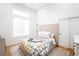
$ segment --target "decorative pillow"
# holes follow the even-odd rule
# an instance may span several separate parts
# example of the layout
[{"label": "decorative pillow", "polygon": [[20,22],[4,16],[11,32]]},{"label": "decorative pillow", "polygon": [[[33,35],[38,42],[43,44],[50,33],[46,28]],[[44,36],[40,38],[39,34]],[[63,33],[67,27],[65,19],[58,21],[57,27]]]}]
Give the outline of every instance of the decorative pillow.
[{"label": "decorative pillow", "polygon": [[56,44],[55,39],[51,39],[53,40],[53,44]]},{"label": "decorative pillow", "polygon": [[55,38],[55,34],[51,34],[50,37],[50,38],[54,39]]},{"label": "decorative pillow", "polygon": [[29,38],[28,42],[32,42],[33,40],[33,38]]}]

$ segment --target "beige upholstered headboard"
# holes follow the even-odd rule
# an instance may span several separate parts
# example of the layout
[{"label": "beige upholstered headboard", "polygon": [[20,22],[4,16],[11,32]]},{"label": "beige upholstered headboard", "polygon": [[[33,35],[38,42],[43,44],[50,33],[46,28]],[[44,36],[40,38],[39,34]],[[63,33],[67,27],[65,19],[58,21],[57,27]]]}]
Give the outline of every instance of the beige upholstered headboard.
[{"label": "beige upholstered headboard", "polygon": [[49,24],[45,25],[40,25],[39,30],[40,31],[47,31],[52,33],[55,34],[56,43],[58,44],[58,24]]}]

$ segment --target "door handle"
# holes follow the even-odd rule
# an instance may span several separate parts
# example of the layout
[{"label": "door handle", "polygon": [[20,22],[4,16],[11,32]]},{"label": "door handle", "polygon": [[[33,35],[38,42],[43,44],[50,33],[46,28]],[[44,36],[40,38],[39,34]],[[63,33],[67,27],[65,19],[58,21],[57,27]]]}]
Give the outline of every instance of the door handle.
[{"label": "door handle", "polygon": [[61,35],[61,33],[58,34]]}]

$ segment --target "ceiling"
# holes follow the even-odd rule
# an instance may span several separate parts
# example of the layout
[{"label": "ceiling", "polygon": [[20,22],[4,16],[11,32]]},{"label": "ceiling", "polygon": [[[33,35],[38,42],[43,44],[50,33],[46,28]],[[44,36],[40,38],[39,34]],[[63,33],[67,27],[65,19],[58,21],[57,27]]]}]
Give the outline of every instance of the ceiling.
[{"label": "ceiling", "polygon": [[34,10],[39,10],[49,5],[49,3],[24,3],[22,4]]}]

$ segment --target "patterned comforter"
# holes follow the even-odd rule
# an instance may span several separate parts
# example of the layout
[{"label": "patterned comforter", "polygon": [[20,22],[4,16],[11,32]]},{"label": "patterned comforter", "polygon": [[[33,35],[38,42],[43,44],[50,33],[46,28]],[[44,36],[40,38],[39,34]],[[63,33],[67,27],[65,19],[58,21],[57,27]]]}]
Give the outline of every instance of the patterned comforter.
[{"label": "patterned comforter", "polygon": [[27,51],[31,56],[43,56],[47,55],[49,51],[49,47],[46,42],[39,40],[33,40],[30,42],[26,40],[26,42],[25,40],[22,44]]}]

